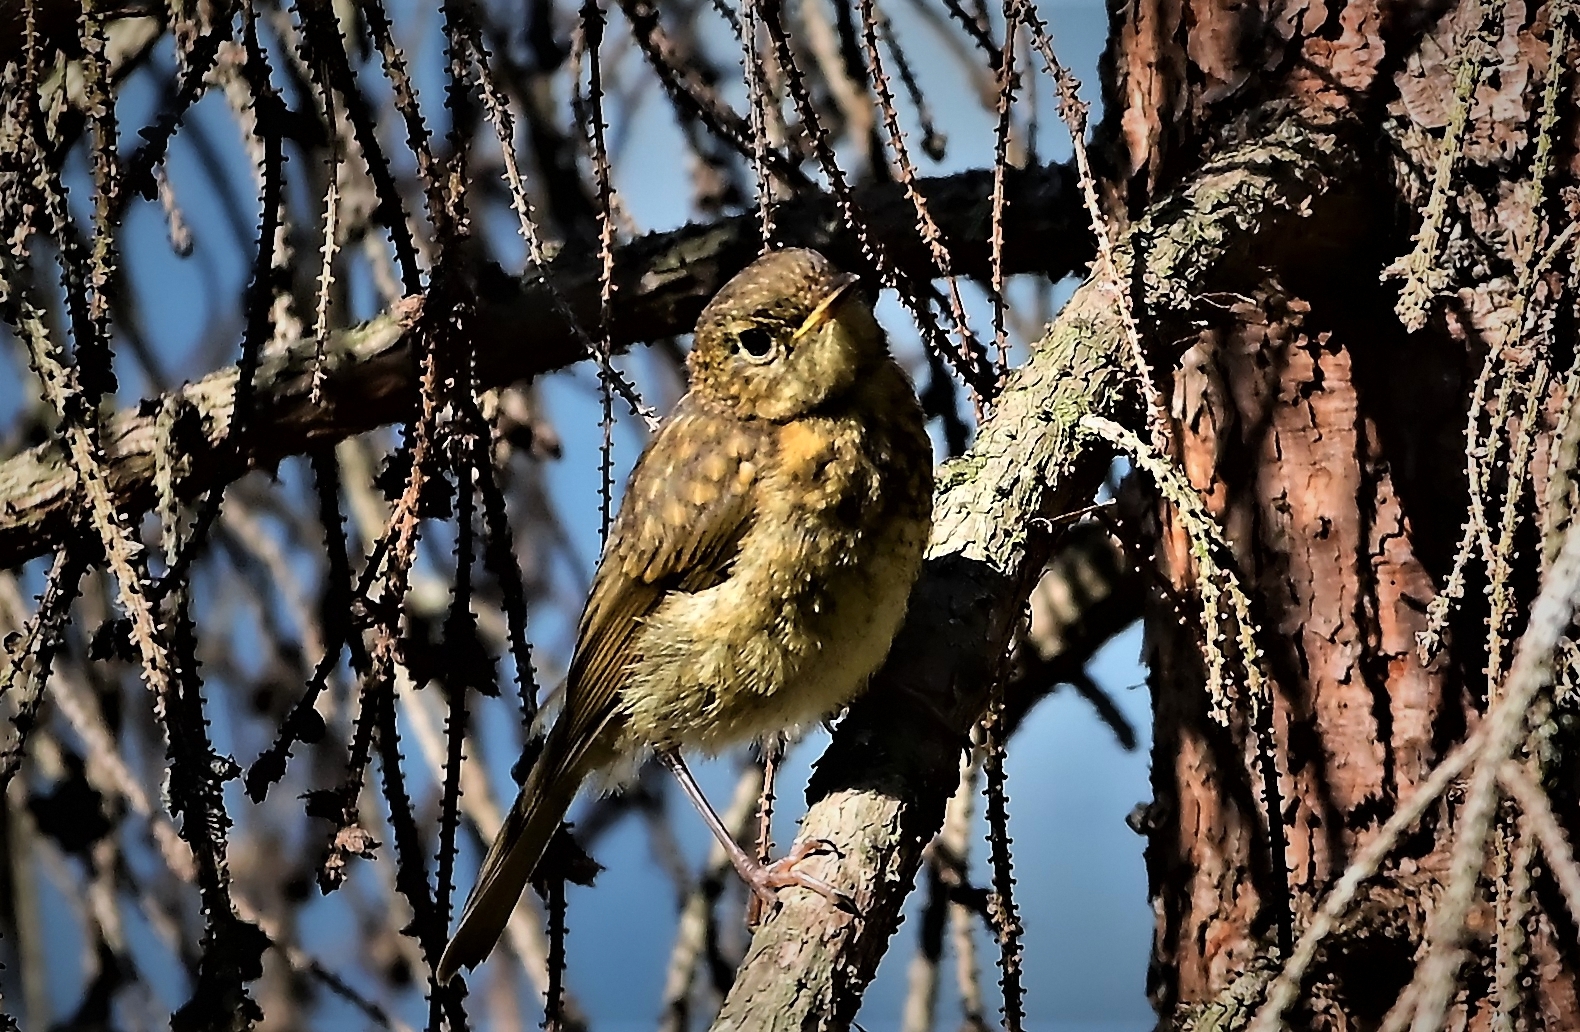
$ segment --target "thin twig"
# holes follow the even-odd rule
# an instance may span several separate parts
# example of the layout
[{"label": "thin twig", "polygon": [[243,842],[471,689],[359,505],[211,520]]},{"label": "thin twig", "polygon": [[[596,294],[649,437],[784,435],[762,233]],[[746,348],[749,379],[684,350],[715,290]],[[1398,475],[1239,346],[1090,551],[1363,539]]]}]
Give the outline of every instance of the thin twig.
[{"label": "thin twig", "polygon": [[1025,1014],[1022,975],[1022,927],[1013,893],[1014,880],[1010,850],[1011,840],[1008,831],[1007,796],[1005,789],[1002,691],[997,691],[985,720],[986,740],[983,765],[987,794],[987,815],[994,890],[990,898],[989,907],[1000,949],[1000,985],[1003,993],[1002,1010],[1007,1032],[1022,1032]]},{"label": "thin twig", "polygon": [[1519,762],[1507,760],[1498,771],[1499,782],[1521,809],[1521,821],[1539,844],[1562,894],[1571,919],[1580,926],[1580,870],[1564,829],[1553,811],[1546,792]]},{"label": "thin twig", "polygon": [[1437,266],[1453,175],[1462,147],[1462,138],[1468,124],[1473,92],[1492,53],[1491,35],[1502,25],[1503,0],[1474,0],[1464,9],[1462,30],[1457,34],[1453,76],[1453,92],[1446,129],[1434,166],[1430,193],[1411,251],[1386,269],[1383,278],[1404,278],[1395,310],[1402,324],[1412,332],[1425,326],[1430,301],[1448,285],[1448,271]]},{"label": "thin twig", "polygon": [[613,405],[611,327],[613,316],[613,275],[614,247],[613,186],[605,137],[606,125],[604,121],[601,46],[606,19],[598,0],[585,0],[581,8],[581,36],[588,63],[588,101],[590,105],[589,137],[597,194],[599,261],[599,322],[595,353],[598,364],[601,409],[600,496],[600,544],[606,544],[613,516]]}]

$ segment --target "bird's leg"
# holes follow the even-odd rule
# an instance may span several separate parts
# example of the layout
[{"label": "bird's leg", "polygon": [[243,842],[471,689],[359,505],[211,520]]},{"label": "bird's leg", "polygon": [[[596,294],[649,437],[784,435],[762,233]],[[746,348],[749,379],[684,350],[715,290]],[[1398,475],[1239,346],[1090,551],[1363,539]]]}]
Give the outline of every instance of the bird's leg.
[{"label": "bird's leg", "polygon": [[[768,864],[772,849],[772,820],[775,798],[775,785],[778,763],[783,753],[784,739],[781,734],[771,734],[762,741],[763,782],[759,802],[756,860],[761,864]],[[747,901],[746,922],[748,928],[755,928],[761,923],[765,904],[761,897],[753,893]]]},{"label": "bird's leg", "polygon": [[795,871],[794,866],[809,855],[829,849],[832,845],[821,840],[813,840],[797,843],[787,856],[771,864],[762,863],[749,855],[734,838],[707,800],[681,756],[676,751],[660,751],[657,756],[675,777],[688,798],[696,808],[718,841],[725,850],[737,872],[756,898],[770,904],[776,902],[778,889],[789,887],[800,887],[818,893],[842,909],[854,909],[853,904],[847,895],[818,878]]}]

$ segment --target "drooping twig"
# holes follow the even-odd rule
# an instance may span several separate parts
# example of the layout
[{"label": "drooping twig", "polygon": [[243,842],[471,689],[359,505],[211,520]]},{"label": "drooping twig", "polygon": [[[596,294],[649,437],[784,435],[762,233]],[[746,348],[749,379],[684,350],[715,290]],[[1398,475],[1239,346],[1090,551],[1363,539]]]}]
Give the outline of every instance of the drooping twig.
[{"label": "drooping twig", "polygon": [[[465,36],[476,64],[485,111],[496,132],[502,154],[506,181],[511,195],[511,205],[517,216],[518,230],[528,249],[532,282],[547,292],[556,314],[575,335],[589,355],[599,356],[604,346],[593,339],[557,284],[548,275],[549,259],[515,154],[514,121],[506,96],[496,82],[491,57],[475,21],[464,9],[456,9],[458,28]],[[652,409],[643,402],[634,385],[609,363],[601,363],[600,372],[607,384],[626,402],[632,414],[643,419],[649,430],[656,429],[658,419]],[[600,244],[599,267],[599,327],[604,328],[607,322],[604,311],[604,255]],[[600,330],[600,340],[607,337],[607,328]]]},{"label": "drooping twig", "polygon": [[[889,81],[881,57],[879,38],[881,19],[874,0],[858,0],[862,26],[862,40],[868,63],[867,69],[875,90],[889,144],[895,156],[901,183],[916,209],[917,226],[929,249],[937,273],[945,278],[949,294],[951,318],[955,325],[961,355],[979,354],[982,348],[969,326],[951,256],[940,229],[922,194],[917,189],[917,172],[909,154]],[[1003,179],[1000,168],[995,167],[992,248],[996,297],[1002,286],[1002,227]],[[1000,377],[1007,374],[1007,356],[1000,338],[998,354]]]},{"label": "drooping twig", "polygon": [[8,642],[9,660],[0,689],[0,698],[12,689],[26,666],[29,672],[21,698],[14,700],[11,721],[16,730],[15,740],[0,755],[0,796],[4,793],[23,761],[28,736],[35,726],[56,652],[63,643],[63,631],[87,565],[80,546],[60,552],[47,576],[45,588],[37,609],[15,641]]},{"label": "drooping twig", "polygon": [[757,203],[763,251],[770,250],[774,238],[773,197],[768,165],[770,149],[767,133],[766,111],[770,98],[764,79],[762,62],[758,49],[760,30],[760,0],[742,0],[740,7],[742,62],[750,112],[749,123],[752,163],[756,179]]},{"label": "drooping twig", "polygon": [[517,563],[509,517],[504,496],[495,478],[496,474],[491,458],[492,442],[486,434],[475,435],[477,453],[474,460],[481,495],[484,532],[483,560],[500,593],[508,628],[524,734],[530,734],[537,714],[537,685],[533,663],[531,644],[527,634],[527,599],[520,569]]},{"label": "drooping twig", "polygon": [[832,187],[838,207],[853,231],[863,258],[877,273],[883,286],[894,289],[911,313],[929,346],[946,355],[950,364],[980,399],[990,399],[995,391],[996,378],[984,354],[976,353],[962,354],[949,346],[934,314],[916,283],[893,264],[881,240],[872,233],[866,216],[856,202],[817,111],[808,86],[796,60],[783,19],[782,0],[764,0],[761,7],[764,22],[789,93],[810,139],[820,167]]},{"label": "drooping twig", "polygon": [[[445,726],[446,754],[443,768],[436,874],[435,922],[441,930],[450,926],[460,809],[463,751],[469,718],[468,693],[474,688],[497,693],[490,676],[485,684],[474,683],[479,670],[492,665],[486,657],[479,656],[475,620],[472,611],[472,568],[474,560],[474,516],[475,500],[471,462],[475,451],[464,435],[450,439],[455,459],[457,536],[455,574],[451,603],[444,626],[444,648],[450,662],[444,684],[449,703]],[[436,980],[429,987],[436,1009],[443,997]],[[439,1013],[434,1009],[429,1020],[435,1021]]]},{"label": "drooping twig", "polygon": [[[329,341],[330,294],[334,279],[335,257],[337,253],[340,212],[340,194],[339,189],[340,159],[338,134],[332,134],[331,151],[328,169],[323,226],[323,238],[313,334],[314,342],[314,372],[312,397],[315,403],[321,401],[324,372],[324,361]],[[325,90],[323,95],[328,123],[332,128],[335,122],[332,92]]]},{"label": "drooping twig", "polygon": [[1004,5],[1005,35],[996,71],[998,82],[993,168],[994,178],[991,247],[991,294],[995,345],[1003,366],[1007,361],[1003,260],[1004,182],[1008,165],[1013,106],[1017,78],[1014,66],[1020,22],[1021,5],[1015,0],[1006,0]]},{"label": "drooping twig", "polygon": [[1492,992],[1496,1009],[1494,1027],[1503,1032],[1514,1032],[1524,1001],[1520,983],[1526,967],[1527,941],[1525,926],[1532,901],[1532,868],[1535,858],[1535,845],[1531,835],[1523,833],[1517,835],[1507,861],[1506,889],[1499,893]]},{"label": "drooping twig", "polygon": [[1014,877],[1012,873],[1004,767],[1003,699],[1001,690],[996,692],[985,721],[984,769],[987,797],[986,815],[989,827],[990,861],[993,873],[993,892],[990,897],[989,908],[1000,947],[1000,984],[1003,996],[1002,1011],[1007,1032],[1022,1032],[1025,1015],[1022,975],[1022,926],[1013,895]]},{"label": "drooping twig", "polygon": [[1504,0],[1473,0],[1464,11],[1463,27],[1456,37],[1457,52],[1454,59],[1453,92],[1448,121],[1433,170],[1430,193],[1411,251],[1385,270],[1384,277],[1404,279],[1395,311],[1406,329],[1416,332],[1426,324],[1430,301],[1448,284],[1448,271],[1438,266],[1443,224],[1447,214],[1453,176],[1462,148],[1462,139],[1469,120],[1473,92],[1492,53],[1491,35],[1500,29]]},{"label": "drooping twig", "polygon": [[82,10],[81,37],[84,53],[82,67],[92,141],[91,162],[94,185],[93,235],[86,276],[88,319],[92,330],[76,342],[77,385],[85,408],[96,411],[102,395],[116,391],[109,318],[110,305],[109,288],[113,269],[117,263],[112,213],[121,192],[121,174],[115,101],[109,90],[106,30],[95,3],[85,3]]},{"label": "drooping twig", "polygon": [[613,187],[605,137],[606,125],[604,121],[601,47],[606,18],[598,0],[584,0],[581,10],[581,35],[588,65],[588,101],[590,108],[588,131],[598,203],[599,311],[596,357],[599,371],[602,440],[600,458],[600,544],[606,543],[613,516],[613,379],[611,332],[614,292],[613,272],[614,252]]},{"label": "drooping twig", "polygon": [[547,961],[549,981],[546,1002],[544,1025],[545,1032],[561,1032],[565,1024],[565,941],[567,937],[565,883],[562,878],[553,878],[547,885],[548,934],[550,947]]},{"label": "drooping twig", "polygon": [[[251,278],[246,293],[246,322],[237,369],[236,387],[226,425],[222,452],[235,464],[246,454],[256,390],[256,377],[262,351],[272,332],[275,262],[285,185],[283,173],[283,126],[286,116],[285,105],[273,85],[267,55],[258,38],[255,19],[249,0],[243,32],[246,57],[242,72],[253,101],[253,123],[261,154],[260,221]],[[152,592],[157,598],[187,577],[188,568],[204,546],[219,514],[224,495],[222,491],[210,491],[203,501],[193,525],[179,549],[174,549],[166,574]]]},{"label": "drooping twig", "polygon": [[1518,762],[1509,759],[1499,770],[1499,782],[1521,809],[1521,823],[1540,846],[1551,872],[1561,891],[1571,920],[1580,925],[1580,871],[1566,833],[1553,811],[1546,792]]},{"label": "drooping twig", "polygon": [[[403,285],[407,295],[420,293],[423,286],[414,238],[391,166],[378,136],[373,110],[352,72],[340,30],[330,6],[317,0],[305,0],[297,6],[302,19],[303,39],[308,48],[309,68],[323,68],[324,84],[340,94],[358,146],[380,202],[373,215],[388,231]],[[406,117],[409,134],[413,127],[409,115],[416,110],[400,58],[380,1],[371,0],[361,6],[369,29],[385,61],[385,71],[394,86],[398,109]],[[421,163],[426,136],[425,131],[408,138]]]},{"label": "drooping twig", "polygon": [[1098,272],[1111,292],[1125,330],[1129,354],[1146,407],[1146,414],[1152,447],[1162,454],[1168,454],[1168,414],[1158,391],[1140,334],[1132,291],[1116,258],[1109,222],[1102,212],[1085,140],[1088,107],[1079,97],[1079,83],[1057,57],[1051,38],[1035,6],[1027,0],[1015,0],[1015,6],[1056,87],[1061,115],[1070,133],[1079,182],[1096,244]]}]

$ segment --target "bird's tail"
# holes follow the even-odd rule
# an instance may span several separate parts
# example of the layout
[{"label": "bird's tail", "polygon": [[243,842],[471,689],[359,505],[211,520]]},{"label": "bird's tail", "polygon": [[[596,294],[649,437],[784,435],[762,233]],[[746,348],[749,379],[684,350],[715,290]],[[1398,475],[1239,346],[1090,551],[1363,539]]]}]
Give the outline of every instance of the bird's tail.
[{"label": "bird's tail", "polygon": [[462,966],[471,968],[482,962],[496,945],[523,890],[532,875],[576,795],[584,776],[579,766],[567,772],[545,755],[534,767],[489,850],[462,913],[462,917],[439,962],[436,974],[441,984],[448,982]]}]

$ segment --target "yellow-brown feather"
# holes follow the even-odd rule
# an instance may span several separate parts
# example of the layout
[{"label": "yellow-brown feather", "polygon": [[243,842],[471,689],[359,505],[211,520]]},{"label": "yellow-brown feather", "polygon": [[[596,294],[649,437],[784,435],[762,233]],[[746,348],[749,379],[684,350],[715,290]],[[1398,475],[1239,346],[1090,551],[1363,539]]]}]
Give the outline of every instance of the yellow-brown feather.
[{"label": "yellow-brown feather", "polygon": [[754,516],[726,580],[701,592],[669,594],[646,619],[633,643],[634,658],[621,699],[620,751],[683,747],[713,752],[744,740],[812,721],[838,710],[858,692],[887,653],[920,564],[927,533],[931,481],[920,410],[900,369],[884,362],[837,409],[780,425],[772,443],[774,453],[757,491]]}]

